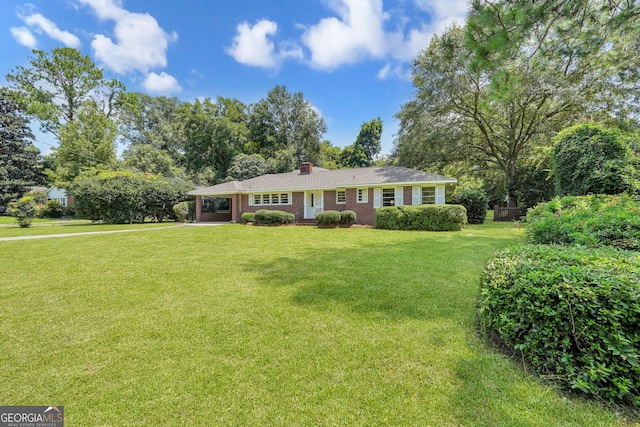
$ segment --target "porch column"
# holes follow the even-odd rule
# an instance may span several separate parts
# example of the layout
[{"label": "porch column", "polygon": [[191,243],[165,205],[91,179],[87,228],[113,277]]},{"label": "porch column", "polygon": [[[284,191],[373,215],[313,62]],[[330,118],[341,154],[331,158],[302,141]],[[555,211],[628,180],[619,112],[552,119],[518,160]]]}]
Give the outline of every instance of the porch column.
[{"label": "porch column", "polygon": [[236,223],[240,222],[241,199],[241,194],[234,194],[230,199],[231,206],[230,207],[232,215],[231,222]]},{"label": "porch column", "polygon": [[197,194],[195,201],[195,208],[196,222],[201,222],[202,216],[201,208],[202,204],[202,196],[198,195]]}]

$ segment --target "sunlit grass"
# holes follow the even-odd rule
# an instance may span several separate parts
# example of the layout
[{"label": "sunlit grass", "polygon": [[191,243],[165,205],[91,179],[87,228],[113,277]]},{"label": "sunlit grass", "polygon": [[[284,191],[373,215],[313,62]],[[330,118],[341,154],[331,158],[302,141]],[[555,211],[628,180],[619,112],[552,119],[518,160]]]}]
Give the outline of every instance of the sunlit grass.
[{"label": "sunlit grass", "polygon": [[21,228],[16,224],[0,226],[0,238],[5,237],[27,236],[53,234],[61,234],[85,232],[93,232],[104,231],[144,229],[179,225],[174,222],[131,224],[93,224],[88,220],[83,220],[61,221],[36,222],[27,228]]},{"label": "sunlit grass", "polygon": [[398,232],[369,229],[319,229],[312,227],[252,227],[238,225],[174,228],[145,233],[69,237],[62,239],[0,242],[0,270],[10,272],[0,285],[4,308],[0,314],[0,394],[3,405],[64,405],[68,425],[168,425],[229,425],[586,426],[626,425],[624,419],[599,404],[566,397],[523,373],[502,355],[486,346],[476,333],[475,314],[479,275],[485,260],[494,250],[523,241],[524,232],[516,226],[492,222],[453,233]]}]

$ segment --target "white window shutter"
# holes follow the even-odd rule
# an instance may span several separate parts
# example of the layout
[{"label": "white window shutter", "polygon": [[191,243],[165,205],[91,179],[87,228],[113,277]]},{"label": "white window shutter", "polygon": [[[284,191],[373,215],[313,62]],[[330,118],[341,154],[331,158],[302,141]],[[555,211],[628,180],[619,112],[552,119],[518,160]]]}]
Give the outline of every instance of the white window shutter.
[{"label": "white window shutter", "polygon": [[374,197],[373,206],[374,208],[378,208],[382,206],[382,189],[380,188],[374,188]]},{"label": "white window shutter", "polygon": [[395,190],[395,196],[394,194],[395,200],[395,206],[403,206],[404,204],[404,188],[402,187],[396,187]]},{"label": "white window shutter", "polygon": [[253,194],[249,194],[248,197],[248,205],[250,206],[254,206],[254,196]]},{"label": "white window shutter", "polygon": [[412,205],[421,205],[422,203],[422,188],[419,186],[413,186],[412,189]]},{"label": "white window shutter", "polygon": [[445,196],[445,186],[443,185],[437,185],[435,191],[435,204],[445,204],[446,199]]}]

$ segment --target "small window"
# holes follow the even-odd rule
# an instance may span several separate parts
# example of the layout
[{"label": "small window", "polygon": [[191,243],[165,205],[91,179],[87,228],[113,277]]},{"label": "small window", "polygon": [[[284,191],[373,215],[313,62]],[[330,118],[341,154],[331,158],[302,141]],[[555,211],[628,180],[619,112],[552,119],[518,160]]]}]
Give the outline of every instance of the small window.
[{"label": "small window", "polygon": [[287,193],[283,193],[281,194],[280,195],[280,203],[283,204],[289,204],[289,194]]},{"label": "small window", "polygon": [[357,189],[357,199],[358,203],[367,203],[368,201],[368,189],[366,188],[359,188],[361,189]]},{"label": "small window", "polygon": [[382,206],[395,206],[395,189],[393,188],[383,188],[382,191]]},{"label": "small window", "polygon": [[346,202],[346,190],[337,190],[336,195],[336,203],[339,204],[345,204]]},{"label": "small window", "polygon": [[435,204],[435,187],[422,187],[422,204]]},{"label": "small window", "polygon": [[253,203],[254,206],[275,205],[290,205],[291,193],[271,193],[269,194],[253,194],[249,197],[252,197]]},{"label": "small window", "polygon": [[280,195],[278,194],[272,194],[271,197],[271,204],[280,204]]},{"label": "small window", "polygon": [[262,203],[261,199],[261,195],[259,194],[255,194],[253,195],[254,205],[261,205]]}]

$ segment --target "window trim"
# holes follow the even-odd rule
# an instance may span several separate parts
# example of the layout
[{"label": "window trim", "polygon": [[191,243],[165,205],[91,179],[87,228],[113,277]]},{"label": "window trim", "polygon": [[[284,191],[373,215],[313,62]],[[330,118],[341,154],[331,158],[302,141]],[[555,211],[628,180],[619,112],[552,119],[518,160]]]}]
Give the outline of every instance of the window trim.
[{"label": "window trim", "polygon": [[[288,206],[292,205],[292,192],[264,192],[262,193],[253,193],[249,194],[249,206]],[[277,195],[278,203],[273,203],[272,200],[273,200],[272,195]],[[265,196],[268,196],[269,203],[264,203]],[[256,197],[260,197],[260,203],[256,203]],[[286,198],[286,203],[281,201]]]},{"label": "window trim", "polygon": [[[368,203],[368,198],[369,188],[357,188],[356,191],[356,199],[357,203]],[[361,193],[364,197],[361,198]]]}]

